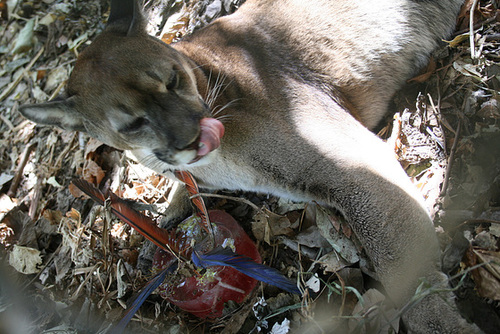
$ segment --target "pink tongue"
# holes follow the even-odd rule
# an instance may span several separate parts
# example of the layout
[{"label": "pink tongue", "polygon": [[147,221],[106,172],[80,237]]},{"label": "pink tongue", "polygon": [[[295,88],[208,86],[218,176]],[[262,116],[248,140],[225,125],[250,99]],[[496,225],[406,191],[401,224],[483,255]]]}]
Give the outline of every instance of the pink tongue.
[{"label": "pink tongue", "polygon": [[200,146],[197,153],[198,156],[201,157],[206,155],[220,146],[221,138],[224,134],[224,128],[223,124],[219,121],[213,118],[203,118],[200,122],[201,133],[200,138]]}]

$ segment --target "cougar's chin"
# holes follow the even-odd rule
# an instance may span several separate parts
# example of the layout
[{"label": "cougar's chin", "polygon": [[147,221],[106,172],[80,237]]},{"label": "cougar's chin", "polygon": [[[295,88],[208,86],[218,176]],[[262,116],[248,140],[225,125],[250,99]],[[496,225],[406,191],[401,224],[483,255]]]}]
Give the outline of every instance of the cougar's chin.
[{"label": "cougar's chin", "polygon": [[189,165],[199,165],[209,163],[216,150],[221,146],[221,139],[224,135],[225,129],[221,122],[213,118],[203,118],[200,122],[200,133],[198,139],[187,148],[182,150],[173,150],[166,148],[150,148],[144,147],[139,149],[135,149],[130,151],[142,164],[154,170],[162,170],[166,167],[173,169]]}]

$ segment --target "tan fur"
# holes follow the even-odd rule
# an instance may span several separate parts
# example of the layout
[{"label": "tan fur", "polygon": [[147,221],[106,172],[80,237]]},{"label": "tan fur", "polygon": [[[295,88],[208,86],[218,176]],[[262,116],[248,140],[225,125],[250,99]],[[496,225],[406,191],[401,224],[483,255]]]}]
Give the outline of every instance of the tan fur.
[{"label": "tan fur", "polygon": [[[67,87],[68,99],[43,105],[24,106],[21,112],[34,121],[86,132],[112,146],[131,151],[143,163],[160,173],[167,174],[176,169],[189,170],[205,187],[264,192],[303,201],[316,201],[339,209],[346,217],[376,268],[376,273],[394,302],[402,307],[414,293],[421,276],[444,288],[447,281],[439,271],[439,252],[433,226],[418,194],[386,145],[367,129],[376,126],[386,111],[390,98],[409,76],[423,64],[440,39],[445,37],[453,27],[461,0],[336,0],[319,0],[312,3],[301,0],[248,0],[235,14],[220,19],[181,42],[169,47],[146,35],[142,29],[143,23],[137,16],[133,23],[126,19],[111,22],[106,30],[79,58]],[[460,318],[452,302],[447,304],[438,296],[430,296],[404,316],[408,327],[414,333],[470,333],[478,330]],[[199,134],[199,120],[219,111],[226,128],[221,147],[195,163],[189,164],[195,153],[191,146]],[[172,73],[179,74],[179,86],[172,88]]]}]

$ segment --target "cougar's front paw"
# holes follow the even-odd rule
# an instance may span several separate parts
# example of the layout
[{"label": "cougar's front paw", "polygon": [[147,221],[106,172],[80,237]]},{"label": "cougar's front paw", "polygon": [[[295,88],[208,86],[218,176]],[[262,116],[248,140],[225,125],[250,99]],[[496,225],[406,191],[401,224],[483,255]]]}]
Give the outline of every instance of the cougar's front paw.
[{"label": "cougar's front paw", "polygon": [[[452,293],[448,291],[439,293],[435,292],[425,297],[419,302],[409,309],[407,313],[403,315],[403,320],[407,328],[408,333],[417,334],[439,333],[440,334],[479,334],[483,333],[475,324],[469,323],[461,317],[453,299]],[[445,291],[449,289],[446,276],[441,273],[437,273],[430,278],[430,283],[436,288],[440,288]]]}]

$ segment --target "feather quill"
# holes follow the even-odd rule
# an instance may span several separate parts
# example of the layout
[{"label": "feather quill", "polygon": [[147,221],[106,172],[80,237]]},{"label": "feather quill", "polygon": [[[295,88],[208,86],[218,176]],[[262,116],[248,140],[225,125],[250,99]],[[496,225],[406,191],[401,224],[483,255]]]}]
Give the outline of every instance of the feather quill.
[{"label": "feather quill", "polygon": [[169,267],[161,271],[156,275],[144,286],[142,290],[126,311],[119,323],[113,328],[112,333],[115,334],[122,333],[134,315],[142,305],[147,298],[156,288],[162,284],[165,279],[166,275],[172,272],[177,269],[177,261]]}]

